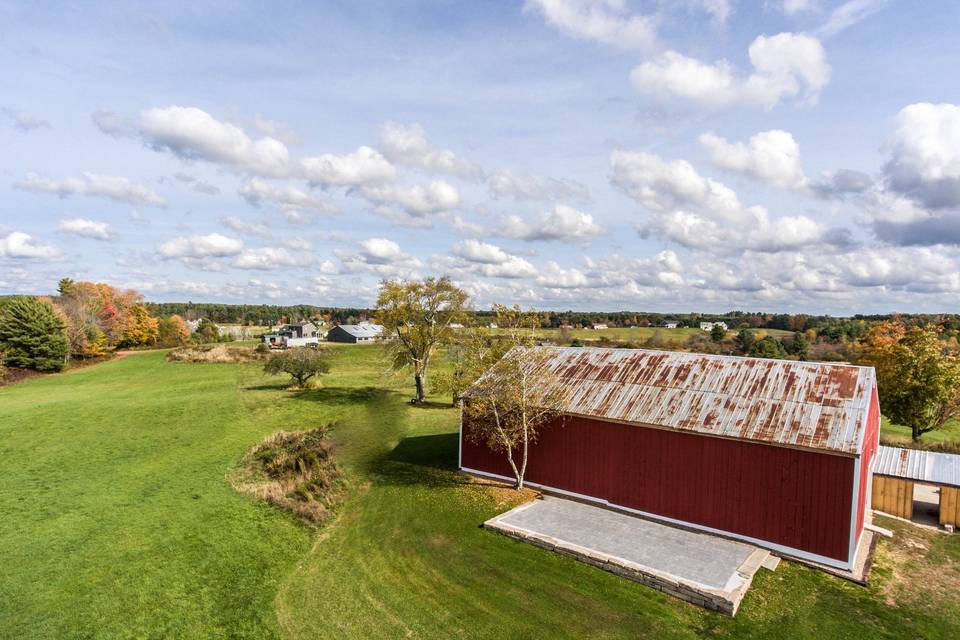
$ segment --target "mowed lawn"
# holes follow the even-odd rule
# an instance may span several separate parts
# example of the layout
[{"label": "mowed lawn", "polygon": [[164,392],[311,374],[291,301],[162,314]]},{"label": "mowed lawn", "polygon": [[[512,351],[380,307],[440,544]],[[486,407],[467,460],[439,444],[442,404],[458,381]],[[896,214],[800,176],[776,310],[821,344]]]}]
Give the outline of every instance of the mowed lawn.
[{"label": "mowed lawn", "polygon": [[[300,393],[285,391],[283,379],[263,377],[255,365],[168,364],[159,353],[140,354],[68,374],[37,379],[0,390],[0,552],[0,638],[188,637],[193,638],[528,638],[955,637],[960,631],[960,538],[882,521],[897,530],[895,541],[881,543],[871,586],[863,588],[789,562],[774,573],[760,572],[736,619],[708,612],[572,560],[480,529],[478,524],[521,499],[513,491],[474,481],[455,471],[457,414],[438,398],[426,408],[408,405],[409,380],[387,373],[375,346],[336,346],[333,367],[322,388]],[[334,519],[319,531],[308,530],[280,512],[232,492],[227,477],[246,449],[268,433],[314,426],[335,420],[336,455],[349,480],[348,496]]]}]

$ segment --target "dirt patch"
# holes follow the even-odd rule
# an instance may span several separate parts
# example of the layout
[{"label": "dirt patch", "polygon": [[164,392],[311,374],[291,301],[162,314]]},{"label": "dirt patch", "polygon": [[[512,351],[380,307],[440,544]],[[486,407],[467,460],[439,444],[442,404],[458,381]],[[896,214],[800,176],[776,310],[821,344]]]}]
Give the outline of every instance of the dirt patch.
[{"label": "dirt patch", "polygon": [[881,541],[876,554],[874,571],[884,577],[880,591],[886,602],[892,606],[903,604],[922,606],[926,603],[960,598],[960,562],[939,550],[940,546],[952,542],[945,533],[923,529],[904,523],[896,523],[894,539]]},{"label": "dirt patch", "polygon": [[306,524],[319,525],[325,521],[342,496],[344,485],[342,476],[333,459],[331,443],[328,434],[331,426],[301,432],[276,432],[250,450],[243,459],[240,468],[231,480],[231,484],[239,491],[256,497],[293,514]]},{"label": "dirt patch", "polygon": [[243,346],[228,346],[223,344],[192,347],[183,347],[170,351],[167,356],[167,360],[178,362],[201,363],[239,363],[259,361],[264,360],[268,354],[256,351],[255,347]]}]

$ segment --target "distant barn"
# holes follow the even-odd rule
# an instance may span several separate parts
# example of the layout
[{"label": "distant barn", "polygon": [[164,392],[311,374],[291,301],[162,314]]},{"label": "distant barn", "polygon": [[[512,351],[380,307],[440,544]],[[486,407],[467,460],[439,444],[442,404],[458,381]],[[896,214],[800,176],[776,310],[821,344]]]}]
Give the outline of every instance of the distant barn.
[{"label": "distant barn", "polygon": [[[880,414],[874,369],[858,366],[625,349],[542,347],[548,354],[545,364],[569,393],[563,421],[543,431],[532,446],[526,478],[533,485],[675,523],[748,541],[786,555],[842,569],[851,569],[859,548],[870,503],[872,462],[878,447]],[[513,479],[505,456],[468,439],[470,424],[461,424],[459,468],[474,474]]]},{"label": "distant barn", "polygon": [[326,337],[328,341],[346,343],[364,343],[376,341],[382,337],[384,328],[380,325],[365,323],[366,324],[348,325],[338,325],[329,330]]}]

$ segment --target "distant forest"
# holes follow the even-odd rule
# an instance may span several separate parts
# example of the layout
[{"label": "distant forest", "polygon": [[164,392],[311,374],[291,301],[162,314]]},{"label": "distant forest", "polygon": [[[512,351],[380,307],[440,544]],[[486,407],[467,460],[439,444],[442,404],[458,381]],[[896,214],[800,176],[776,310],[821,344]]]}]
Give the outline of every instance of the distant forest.
[{"label": "distant forest", "polygon": [[[792,332],[814,330],[821,338],[834,341],[857,338],[871,323],[897,317],[909,325],[940,325],[947,333],[955,335],[960,329],[960,314],[944,314],[856,315],[846,318],[823,315],[791,314],[772,314],[760,312],[734,311],[721,314],[689,313],[615,312],[544,311],[540,313],[542,326],[555,328],[567,325],[574,327],[589,327],[599,322],[612,327],[639,327],[662,326],[665,321],[676,321],[682,326],[698,327],[700,322],[724,321],[731,330],[742,328],[778,329]],[[307,305],[248,305],[186,302],[182,303],[145,303],[148,309],[154,316],[165,317],[176,314],[188,320],[206,318],[218,324],[238,324],[254,326],[266,326],[306,319],[319,319],[329,323],[350,324],[373,318],[373,309],[330,307]],[[494,314],[490,311],[476,311],[477,322],[484,323],[492,321]]]}]

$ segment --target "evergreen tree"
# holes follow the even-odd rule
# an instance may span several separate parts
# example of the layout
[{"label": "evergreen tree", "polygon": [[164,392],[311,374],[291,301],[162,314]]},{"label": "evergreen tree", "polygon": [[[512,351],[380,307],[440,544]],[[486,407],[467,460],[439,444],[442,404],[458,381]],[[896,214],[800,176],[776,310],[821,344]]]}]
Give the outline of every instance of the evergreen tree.
[{"label": "evergreen tree", "polygon": [[28,296],[19,296],[3,306],[0,316],[0,351],[4,352],[5,364],[13,367],[34,369],[40,371],[58,371],[62,369],[69,351],[65,322],[50,301]]}]

